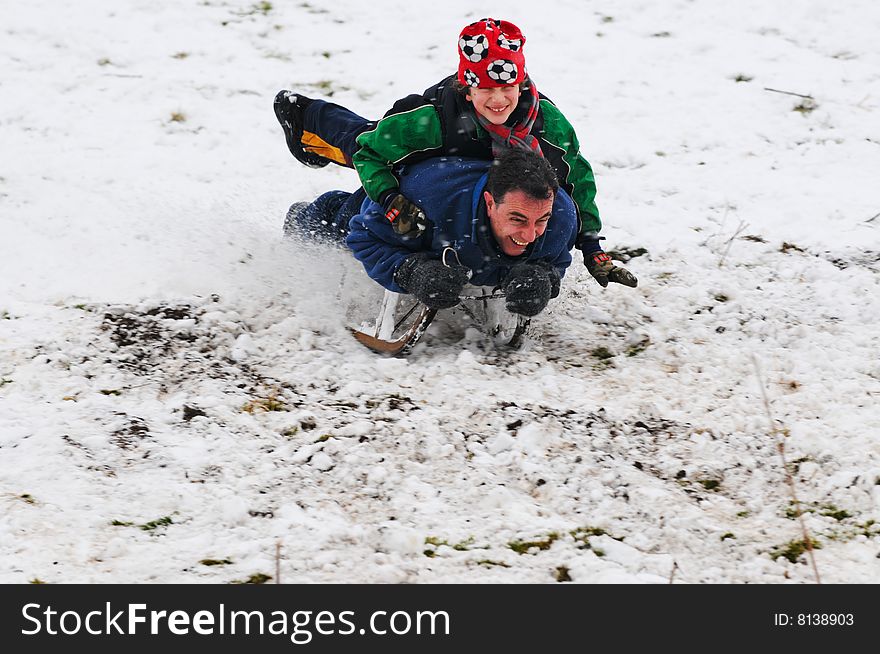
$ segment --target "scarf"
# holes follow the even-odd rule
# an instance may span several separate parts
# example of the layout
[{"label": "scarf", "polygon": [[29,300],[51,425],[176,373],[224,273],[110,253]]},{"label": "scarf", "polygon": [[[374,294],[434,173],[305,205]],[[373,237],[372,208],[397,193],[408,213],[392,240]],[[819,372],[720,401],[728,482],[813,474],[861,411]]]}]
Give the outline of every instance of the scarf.
[{"label": "scarf", "polygon": [[[538,140],[531,132],[538,115],[539,107],[539,96],[534,84],[530,80],[525,90],[530,94],[524,101],[529,103],[526,109],[526,117],[509,128],[506,124],[498,125],[493,124],[480,113],[476,113],[479,124],[488,132],[492,140],[492,146],[493,156],[497,157],[507,148],[520,148],[534,151],[543,156]],[[520,104],[525,104],[521,97]]]}]

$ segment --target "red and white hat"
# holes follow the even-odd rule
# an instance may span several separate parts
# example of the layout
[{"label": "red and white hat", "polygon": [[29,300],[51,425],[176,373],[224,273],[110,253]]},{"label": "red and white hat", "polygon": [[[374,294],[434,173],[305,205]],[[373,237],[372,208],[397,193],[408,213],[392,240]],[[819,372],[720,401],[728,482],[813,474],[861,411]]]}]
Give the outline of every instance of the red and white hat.
[{"label": "red and white hat", "polygon": [[510,22],[488,18],[484,18],[467,26],[462,30],[458,43],[459,60],[458,79],[461,84],[475,88],[490,88],[518,84],[525,79],[526,74],[523,48],[526,40],[520,29]]}]

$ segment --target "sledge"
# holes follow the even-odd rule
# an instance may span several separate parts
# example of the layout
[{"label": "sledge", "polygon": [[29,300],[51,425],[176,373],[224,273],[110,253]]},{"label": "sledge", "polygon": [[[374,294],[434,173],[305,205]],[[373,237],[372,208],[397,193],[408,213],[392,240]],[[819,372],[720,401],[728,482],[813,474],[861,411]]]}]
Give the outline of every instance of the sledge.
[{"label": "sledge", "polygon": [[[438,313],[438,309],[433,309],[416,300],[413,296],[385,290],[373,329],[369,331],[349,327],[355,339],[373,351],[390,356],[402,356],[408,354],[421,338]],[[459,303],[448,311],[459,309],[473,320],[474,324],[498,345],[516,349],[522,345],[530,320],[523,316],[507,312],[500,300],[506,297],[502,291],[488,287],[466,286],[459,298]]]}]

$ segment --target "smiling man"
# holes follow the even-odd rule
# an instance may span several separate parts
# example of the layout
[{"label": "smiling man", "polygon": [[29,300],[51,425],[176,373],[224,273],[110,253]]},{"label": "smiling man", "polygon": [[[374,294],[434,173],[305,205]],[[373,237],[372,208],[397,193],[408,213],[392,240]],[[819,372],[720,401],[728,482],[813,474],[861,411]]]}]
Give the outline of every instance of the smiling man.
[{"label": "smiling man", "polygon": [[504,288],[508,311],[528,316],[536,315],[558,294],[561,279],[572,260],[570,253],[578,234],[578,219],[573,200],[559,186],[553,167],[537,153],[521,149],[509,149],[491,164],[480,160],[450,157],[431,159],[400,169],[400,189],[426,210],[428,228],[417,235],[400,235],[391,226],[381,204],[369,200],[362,189],[353,194],[337,191],[327,192],[310,204],[300,203],[291,207],[286,224],[286,232],[297,231],[346,243],[371,278],[390,291],[412,294],[429,307],[440,309],[454,306],[465,283]]}]

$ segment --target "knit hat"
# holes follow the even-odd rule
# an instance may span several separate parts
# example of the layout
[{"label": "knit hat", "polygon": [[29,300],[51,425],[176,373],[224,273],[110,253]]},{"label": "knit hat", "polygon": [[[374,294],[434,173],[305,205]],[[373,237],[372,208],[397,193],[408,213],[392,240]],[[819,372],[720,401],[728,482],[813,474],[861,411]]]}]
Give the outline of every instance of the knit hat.
[{"label": "knit hat", "polygon": [[489,18],[485,18],[466,26],[462,31],[458,42],[459,60],[458,79],[461,84],[475,88],[491,88],[517,84],[523,81],[526,75],[523,47],[526,39],[518,27],[509,22]]}]

